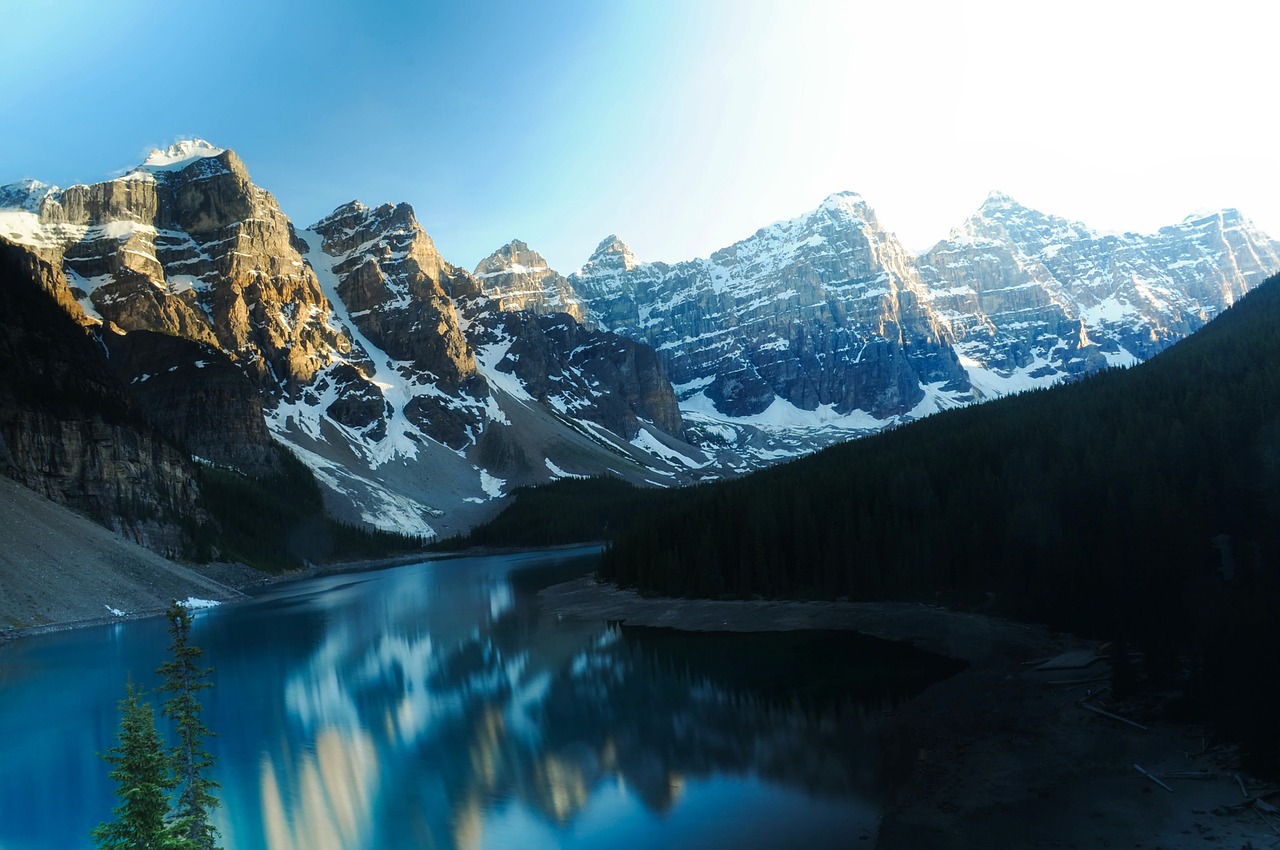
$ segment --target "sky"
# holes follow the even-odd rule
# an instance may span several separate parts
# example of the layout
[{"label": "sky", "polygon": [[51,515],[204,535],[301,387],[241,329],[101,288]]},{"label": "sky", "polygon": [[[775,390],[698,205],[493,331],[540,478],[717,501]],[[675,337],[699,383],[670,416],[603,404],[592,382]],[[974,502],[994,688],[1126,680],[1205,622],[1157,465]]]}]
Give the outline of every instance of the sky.
[{"label": "sky", "polygon": [[195,136],[234,150],[300,228],[347,202],[409,202],[447,260],[469,269],[513,237],[524,240],[563,273],[577,270],[604,237],[616,232],[642,260],[677,261],[710,254],[770,223],[802,214],[836,191],[856,190],[911,250],[928,249],[998,189],[1032,207],[1108,230],[1151,231],[1201,210],[1233,206],[1280,239],[1280,151],[1274,142],[1280,75],[1273,63],[1280,4],[1233,0],[1194,4],[1120,1],[1063,3],[878,0],[581,0],[430,2],[111,0],[0,0],[0,184],[29,176],[62,186],[108,179],[141,162],[150,149]]}]

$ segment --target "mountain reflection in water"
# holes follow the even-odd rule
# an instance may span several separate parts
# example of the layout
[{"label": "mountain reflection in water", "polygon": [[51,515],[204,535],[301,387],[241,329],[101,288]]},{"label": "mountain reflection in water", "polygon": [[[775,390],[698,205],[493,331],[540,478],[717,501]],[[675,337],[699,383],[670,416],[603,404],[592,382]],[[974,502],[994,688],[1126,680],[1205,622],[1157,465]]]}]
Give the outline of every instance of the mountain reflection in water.
[{"label": "mountain reflection in water", "polygon": [[[846,633],[694,634],[557,618],[539,610],[536,589],[590,569],[593,555],[539,554],[448,561],[301,583],[199,617],[196,638],[218,671],[207,705],[224,805],[219,820],[226,847],[284,850],[392,847],[423,848],[650,846],[842,846],[873,829],[878,810],[878,731],[893,702],[950,671],[931,655]],[[26,850],[0,825],[0,848]],[[82,832],[106,816],[112,803],[108,796]]]}]

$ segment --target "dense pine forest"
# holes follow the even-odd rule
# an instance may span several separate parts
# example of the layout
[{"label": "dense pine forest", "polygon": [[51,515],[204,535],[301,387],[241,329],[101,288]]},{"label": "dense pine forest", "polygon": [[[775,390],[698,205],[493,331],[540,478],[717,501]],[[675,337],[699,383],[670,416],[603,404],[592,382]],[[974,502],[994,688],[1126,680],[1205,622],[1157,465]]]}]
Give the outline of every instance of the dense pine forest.
[{"label": "dense pine forest", "polygon": [[546,484],[517,488],[512,492],[509,506],[494,519],[465,533],[432,544],[431,549],[446,551],[485,546],[506,547],[541,547],[584,542],[603,541],[633,523],[636,517],[665,505],[671,497],[670,491],[637,488],[619,479],[599,478],[570,478]]},{"label": "dense pine forest", "polygon": [[666,508],[650,513],[616,538],[603,560],[601,574],[622,584],[671,595],[908,598],[987,608],[1089,632],[1105,633],[1131,629],[1178,633],[1207,599],[1274,575],[1280,514],[1280,280],[1272,279],[1194,336],[1135,369],[1110,371],[1073,384],[953,411],[738,480],[692,490]]},{"label": "dense pine forest", "polygon": [[[630,517],[613,525],[600,576],[648,593],[731,598],[778,597],[918,600],[1003,614],[1121,643],[1145,654],[1143,674],[1151,685],[1184,684],[1188,708],[1245,740],[1256,765],[1280,767],[1280,734],[1271,724],[1280,701],[1280,631],[1272,626],[1280,603],[1280,280],[1274,277],[1196,334],[1137,368],[1105,372],[1075,383],[945,413],[736,480],[666,494],[655,502],[627,497]],[[516,524],[519,502],[501,522]],[[557,498],[562,512],[575,509]]]}]

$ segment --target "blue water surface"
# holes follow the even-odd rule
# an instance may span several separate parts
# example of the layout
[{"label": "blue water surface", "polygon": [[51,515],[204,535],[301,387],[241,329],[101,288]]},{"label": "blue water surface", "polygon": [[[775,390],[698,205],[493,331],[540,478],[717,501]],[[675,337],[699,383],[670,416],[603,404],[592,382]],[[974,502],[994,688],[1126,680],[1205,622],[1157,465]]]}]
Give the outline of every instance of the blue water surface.
[{"label": "blue water surface", "polygon": [[[251,599],[195,613],[192,637],[216,672],[204,699],[222,804],[216,820],[227,850],[353,850],[357,848],[756,848],[869,846],[878,814],[876,740],[885,711],[882,698],[819,702],[788,697],[786,681],[772,677],[768,692],[718,676],[717,653],[738,653],[731,642],[685,657],[680,637],[655,641],[610,624],[555,617],[538,606],[537,589],[593,569],[594,549],[443,560],[279,585]],[[113,746],[126,679],[151,688],[168,642],[163,619],[154,618],[15,640],[0,649],[0,850],[73,850],[92,846],[88,830],[110,816],[115,789],[98,754]]]}]

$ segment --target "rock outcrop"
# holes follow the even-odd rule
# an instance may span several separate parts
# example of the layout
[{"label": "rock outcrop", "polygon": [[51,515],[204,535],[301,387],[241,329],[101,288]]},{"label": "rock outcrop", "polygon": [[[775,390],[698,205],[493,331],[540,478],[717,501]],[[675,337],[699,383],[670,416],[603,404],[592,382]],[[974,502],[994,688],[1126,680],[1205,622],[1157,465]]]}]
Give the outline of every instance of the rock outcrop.
[{"label": "rock outcrop", "polygon": [[310,381],[319,370],[350,352],[350,340],[329,327],[326,302],[313,275],[302,261],[293,229],[270,193],[253,184],[244,165],[234,152],[199,142],[185,142],[154,153],[140,167],[112,181],[60,190],[30,181],[6,187],[4,196],[11,208],[0,225],[65,274],[78,302],[90,315],[125,330],[154,330],[214,345],[231,355],[268,389],[288,395]]},{"label": "rock outcrop", "polygon": [[567,313],[580,324],[590,324],[585,308],[569,280],[551,268],[543,257],[520,240],[513,240],[500,248],[476,266],[473,273],[485,293],[498,302],[498,309],[505,311],[527,311],[542,315],[557,313]]},{"label": "rock outcrop", "polygon": [[154,432],[132,401],[126,387],[111,370],[100,341],[75,322],[43,284],[57,278],[56,270],[22,249],[0,239],[0,466],[5,474],[54,501],[77,510],[155,550],[172,555],[186,552],[189,542],[184,523],[202,518],[194,469],[190,457]]}]

